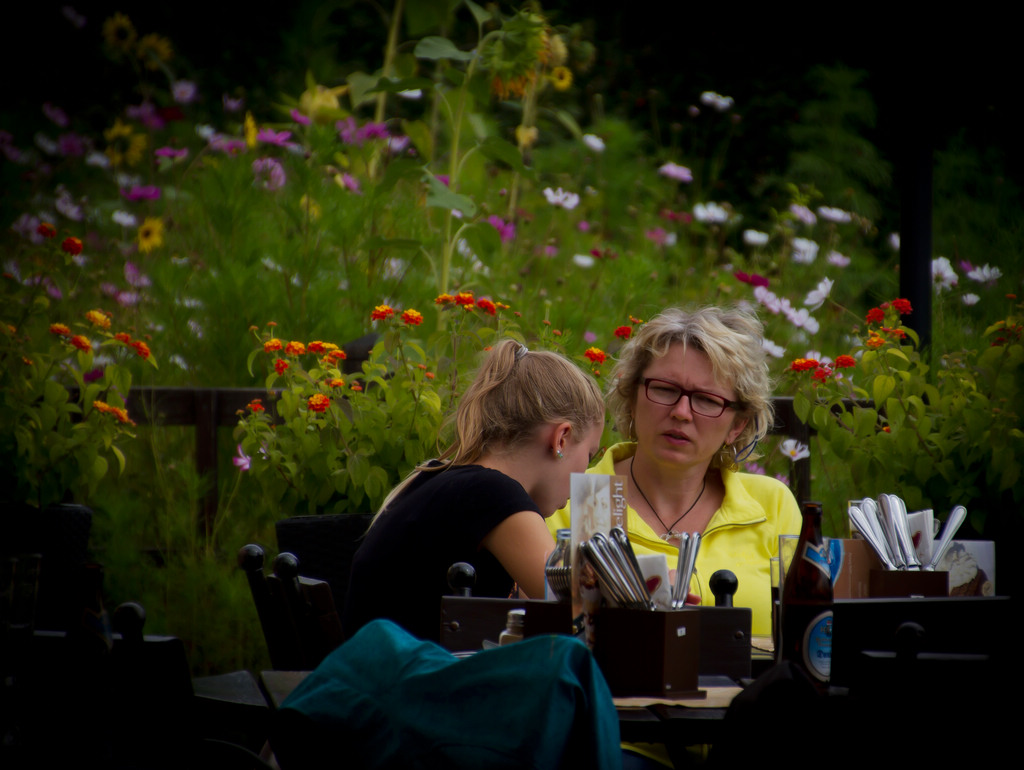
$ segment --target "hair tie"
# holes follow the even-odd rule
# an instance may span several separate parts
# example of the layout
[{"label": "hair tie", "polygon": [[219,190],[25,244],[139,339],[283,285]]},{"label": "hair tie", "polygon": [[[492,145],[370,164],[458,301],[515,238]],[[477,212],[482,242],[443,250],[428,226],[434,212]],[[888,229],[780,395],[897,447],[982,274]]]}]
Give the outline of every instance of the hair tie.
[{"label": "hair tie", "polygon": [[515,361],[517,362],[521,360],[529,351],[527,347],[520,343],[518,348],[515,353]]}]

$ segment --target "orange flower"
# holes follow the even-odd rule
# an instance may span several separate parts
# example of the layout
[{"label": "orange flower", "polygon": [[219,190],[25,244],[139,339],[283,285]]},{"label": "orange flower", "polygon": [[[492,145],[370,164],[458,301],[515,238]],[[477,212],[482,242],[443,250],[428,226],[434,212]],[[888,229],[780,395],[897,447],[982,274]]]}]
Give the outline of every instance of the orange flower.
[{"label": "orange flower", "polygon": [[74,347],[84,352],[91,352],[92,346],[88,338],[82,335],[75,335],[70,341]]},{"label": "orange flower", "polygon": [[890,335],[890,336],[902,339],[906,337],[906,333],[901,329],[897,329],[886,327],[881,327],[881,331]]},{"label": "orange flower", "polygon": [[644,323],[644,320],[631,316],[629,318],[630,322],[634,325],[640,325]]},{"label": "orange flower", "polygon": [[834,364],[835,368],[850,368],[856,366],[856,361],[852,356],[843,354],[838,356],[835,360]]},{"label": "orange flower", "polygon": [[495,316],[497,311],[497,307],[493,301],[485,298],[481,298],[476,302],[476,306],[490,315]]},{"label": "orange flower", "polygon": [[274,367],[277,374],[279,375],[283,374],[285,370],[289,369],[289,363],[279,358],[275,360]]},{"label": "orange flower", "polygon": [[246,408],[251,412],[254,413],[264,412],[266,410],[262,404],[261,399],[257,398],[249,402]]},{"label": "orange flower", "polygon": [[135,350],[138,355],[144,359],[148,359],[150,357],[151,353],[150,349],[146,343],[141,341],[130,342],[130,346]]},{"label": "orange flower", "polygon": [[85,318],[95,326],[105,329],[109,329],[111,324],[109,316],[100,310],[90,310],[85,314]]},{"label": "orange flower", "polygon": [[425,371],[425,377],[432,380],[435,378],[435,374],[432,372],[427,371],[426,373]]},{"label": "orange flower", "polygon": [[401,318],[405,324],[414,326],[422,324],[423,319],[422,314],[413,309],[408,309],[402,313]]},{"label": "orange flower", "polygon": [[136,423],[130,419],[125,409],[118,407],[113,407],[102,401],[97,400],[92,403],[93,408],[104,414],[111,414],[120,422],[127,425],[135,426]]},{"label": "orange flower", "polygon": [[394,315],[394,309],[387,305],[377,305],[371,314],[371,320],[386,320]]},{"label": "orange flower", "polygon": [[81,253],[83,249],[83,245],[81,240],[75,237],[68,237],[62,242],[61,246],[62,250],[71,255],[75,256]]},{"label": "orange flower", "polygon": [[308,344],[307,349],[310,353],[321,355],[326,353],[328,349],[326,344],[321,341],[313,341]]},{"label": "orange flower", "polygon": [[55,227],[52,224],[45,222],[38,224],[37,231],[38,234],[45,238],[51,238],[55,237],[57,232]]},{"label": "orange flower", "polygon": [[457,304],[465,306],[472,306],[474,303],[474,298],[472,292],[460,292],[455,296],[453,301]]},{"label": "orange flower", "polygon": [[358,383],[353,383],[351,386],[351,390],[356,392],[360,392],[364,390],[363,389],[362,386]]},{"label": "orange flower", "polygon": [[283,344],[280,340],[276,338],[272,338],[264,343],[264,352],[271,352],[282,350]]},{"label": "orange flower", "polygon": [[309,409],[314,412],[321,413],[325,412],[330,407],[330,400],[325,394],[318,393],[309,397],[307,404]]},{"label": "orange flower", "polygon": [[607,355],[603,351],[596,347],[590,347],[584,352],[584,356],[589,360],[595,364],[601,364],[605,362]]},{"label": "orange flower", "polygon": [[333,388],[344,387],[345,383],[345,380],[340,378],[332,378],[328,383],[329,386]]},{"label": "orange flower", "polygon": [[326,358],[332,363],[336,363],[340,361],[345,360],[347,357],[346,353],[342,350],[338,349],[335,349],[328,352]]},{"label": "orange flower", "polygon": [[627,340],[629,339],[632,333],[632,327],[624,325],[616,328],[614,332],[614,336]]},{"label": "orange flower", "polygon": [[797,358],[792,363],[790,366],[791,371],[801,372],[818,368],[818,363],[815,359]]},{"label": "orange flower", "polygon": [[884,426],[882,429],[883,431],[887,433],[891,433],[891,429],[890,426]]},{"label": "orange flower", "polygon": [[119,332],[114,335],[114,339],[121,342],[125,344],[131,344],[131,336],[124,332]]},{"label": "orange flower", "polygon": [[434,299],[435,304],[442,305],[450,304],[455,302],[455,297],[447,293],[443,293]]},{"label": "orange flower", "polygon": [[70,329],[67,325],[60,323],[55,323],[50,325],[49,329],[50,333],[59,336],[66,336],[70,335]]},{"label": "orange flower", "polygon": [[306,350],[304,343],[297,341],[290,341],[285,347],[286,354],[298,356],[304,354]]},{"label": "orange flower", "polygon": [[876,349],[884,345],[885,341],[877,332],[872,331],[869,337],[865,342],[865,346],[872,349]]}]

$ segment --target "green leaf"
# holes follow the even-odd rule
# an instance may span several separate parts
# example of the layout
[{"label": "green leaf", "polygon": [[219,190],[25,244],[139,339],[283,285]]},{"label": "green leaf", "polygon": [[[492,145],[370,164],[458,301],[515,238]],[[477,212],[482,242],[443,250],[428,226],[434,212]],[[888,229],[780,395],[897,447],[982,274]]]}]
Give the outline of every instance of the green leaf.
[{"label": "green leaf", "polygon": [[436,36],[427,36],[418,41],[413,52],[417,58],[432,60],[447,59],[458,61],[470,61],[477,55],[473,52],[465,52],[460,50],[447,38]]},{"label": "green leaf", "polygon": [[855,432],[858,437],[869,437],[875,435],[877,430],[878,413],[873,409],[861,407],[854,407],[855,425]]},{"label": "green leaf", "polygon": [[895,388],[895,378],[890,375],[878,375],[873,382],[873,400],[876,405],[883,404]]},{"label": "green leaf", "polygon": [[402,158],[389,163],[380,182],[372,188],[371,196],[375,198],[389,194],[400,180],[417,180],[422,177],[424,168],[421,162],[407,158]]},{"label": "green leaf", "polygon": [[460,211],[464,216],[471,217],[476,216],[477,206],[470,198],[454,192],[433,174],[424,169],[424,180],[428,185],[428,192],[426,201],[428,206]]},{"label": "green leaf", "polygon": [[367,239],[361,246],[362,250],[369,251],[381,249],[404,250],[417,250],[423,245],[419,240],[404,238],[394,238],[390,239],[375,235]]},{"label": "green leaf", "polygon": [[798,418],[805,424],[807,424],[811,408],[811,403],[804,393],[798,392],[793,398],[793,405],[794,411]]},{"label": "green leaf", "polygon": [[906,416],[903,406],[897,398],[889,398],[886,402],[886,417],[892,429],[897,429],[902,426]]},{"label": "green leaf", "polygon": [[518,148],[508,141],[495,136],[489,136],[480,143],[479,148],[484,155],[492,160],[500,161],[519,173],[532,175],[533,171],[524,165],[521,154]]},{"label": "green leaf", "polygon": [[415,77],[399,79],[394,79],[382,77],[376,83],[367,93],[383,92],[388,93],[399,93],[404,91],[427,90],[434,88],[434,82],[424,77]]},{"label": "green leaf", "polygon": [[479,27],[494,18],[492,13],[471,0],[463,0],[463,1],[474,17]]}]

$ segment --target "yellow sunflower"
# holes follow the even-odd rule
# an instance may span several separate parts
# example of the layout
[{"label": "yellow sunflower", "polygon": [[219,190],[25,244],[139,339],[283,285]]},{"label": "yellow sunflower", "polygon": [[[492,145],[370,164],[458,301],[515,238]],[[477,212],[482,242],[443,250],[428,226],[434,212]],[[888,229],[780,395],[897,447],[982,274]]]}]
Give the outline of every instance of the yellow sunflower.
[{"label": "yellow sunflower", "polygon": [[115,168],[125,165],[132,166],[136,165],[142,160],[149,138],[143,134],[136,134],[130,125],[123,123],[120,119],[116,119],[114,125],[104,131],[104,136],[108,143],[106,154]]},{"label": "yellow sunflower", "polygon": [[564,66],[558,66],[552,70],[549,77],[556,90],[561,91],[566,91],[571,87],[573,80],[572,73],[570,69]]},{"label": "yellow sunflower", "polygon": [[157,217],[147,217],[139,228],[138,233],[139,251],[143,253],[147,253],[158,247],[162,246],[164,226],[162,220]]},{"label": "yellow sunflower", "polygon": [[107,44],[114,49],[125,52],[131,49],[137,37],[136,30],[128,17],[121,13],[116,13],[111,17],[106,19],[103,25],[103,35]]},{"label": "yellow sunflower", "polygon": [[156,34],[148,34],[140,39],[136,49],[136,54],[143,62],[146,69],[157,70],[163,65],[170,61],[173,56],[173,49],[168,39]]}]

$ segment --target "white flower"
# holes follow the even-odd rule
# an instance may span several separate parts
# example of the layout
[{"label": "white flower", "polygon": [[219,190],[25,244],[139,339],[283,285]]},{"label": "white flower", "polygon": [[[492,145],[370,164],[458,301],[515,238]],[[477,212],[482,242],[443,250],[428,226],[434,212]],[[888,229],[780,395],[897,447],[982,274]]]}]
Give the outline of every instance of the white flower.
[{"label": "white flower", "polygon": [[932,260],[932,275],[934,287],[937,294],[949,289],[958,284],[958,277],[951,264],[948,258],[942,256]]},{"label": "white flower", "polygon": [[138,223],[137,218],[129,212],[122,210],[115,210],[112,215],[112,219],[115,223],[124,227],[137,227]]},{"label": "white flower", "polygon": [[769,239],[769,234],[759,231],[751,229],[747,229],[743,231],[743,240],[745,244],[752,246],[762,246],[767,244]]},{"label": "white flower", "polygon": [[665,162],[658,170],[659,174],[676,181],[690,183],[693,179],[691,169],[671,162]]},{"label": "white flower", "polygon": [[549,204],[569,210],[574,209],[579,203],[579,196],[575,193],[564,191],[560,186],[557,190],[553,190],[549,187],[542,190]]},{"label": "white flower", "polygon": [[815,261],[819,247],[817,243],[809,239],[801,238],[794,238],[792,245],[793,249],[792,256],[792,261],[803,264],[810,264]]},{"label": "white flower", "polygon": [[787,456],[794,462],[798,460],[810,457],[809,447],[801,443],[795,439],[786,439],[780,444],[780,448],[783,454]]},{"label": "white flower", "polygon": [[595,260],[592,256],[584,254],[575,254],[572,259],[575,264],[583,268],[590,268],[595,264]]},{"label": "white flower", "polygon": [[603,140],[596,135],[588,133],[583,135],[582,140],[585,145],[594,152],[600,153],[605,150],[605,144]]},{"label": "white flower", "polygon": [[810,314],[806,308],[796,309],[788,308],[784,308],[783,311],[787,319],[796,327],[805,329],[809,334],[816,334],[820,328],[819,324]]},{"label": "white flower", "polygon": [[108,156],[102,152],[92,151],[86,157],[85,161],[87,165],[99,168],[108,168],[110,164]]},{"label": "white flower", "polygon": [[789,210],[797,220],[807,225],[811,225],[815,224],[817,220],[815,215],[805,206],[798,204],[791,204]]},{"label": "white flower", "polygon": [[699,203],[695,205],[693,212],[696,219],[703,222],[724,223],[728,221],[729,216],[727,210],[717,203],[711,202],[705,203]]},{"label": "white flower", "polygon": [[998,267],[993,267],[987,264],[982,267],[975,268],[967,273],[967,277],[977,282],[981,283],[994,282],[1003,275]]},{"label": "white flower", "polygon": [[766,338],[762,340],[762,346],[767,353],[776,358],[782,358],[786,350],[783,347],[778,345],[772,341]]},{"label": "white flower", "polygon": [[816,289],[809,292],[803,303],[812,310],[816,310],[824,304],[825,300],[829,297],[833,283],[832,279],[823,278],[816,287]]},{"label": "white flower", "polygon": [[807,359],[812,359],[817,361],[821,364],[825,364],[832,363],[832,358],[825,356],[819,351],[815,350],[808,350],[803,357]]},{"label": "white flower", "polygon": [[890,234],[888,241],[891,248],[896,251],[899,251],[901,243],[900,240],[900,234],[895,232]]},{"label": "white flower", "polygon": [[41,150],[49,155],[57,155],[59,152],[59,146],[57,142],[39,131],[34,135],[34,142]]},{"label": "white flower", "polygon": [[844,255],[834,250],[829,252],[827,259],[829,264],[840,267],[845,267],[849,265],[851,261],[850,257]]},{"label": "white flower", "polygon": [[773,314],[778,314],[782,307],[780,301],[776,295],[764,286],[756,286],[753,291],[754,297]]},{"label": "white flower", "polygon": [[700,101],[704,104],[712,107],[721,112],[725,111],[732,107],[734,103],[733,98],[724,96],[712,91],[706,91],[701,94]]},{"label": "white flower", "polygon": [[195,83],[187,80],[179,80],[172,83],[171,93],[173,98],[177,103],[186,105],[192,103],[196,99],[198,90]]},{"label": "white flower", "polygon": [[195,131],[198,137],[206,141],[212,140],[216,135],[216,131],[213,126],[206,124],[197,124],[195,127]]},{"label": "white flower", "polygon": [[849,223],[852,219],[852,215],[848,212],[838,208],[822,206],[817,209],[818,216],[829,221],[837,223]]},{"label": "white flower", "polygon": [[422,89],[409,89],[397,92],[397,95],[401,98],[409,100],[420,100],[423,95]]},{"label": "white flower", "polygon": [[962,302],[966,305],[971,306],[977,303],[981,299],[978,295],[971,293],[967,293],[962,296]]}]

